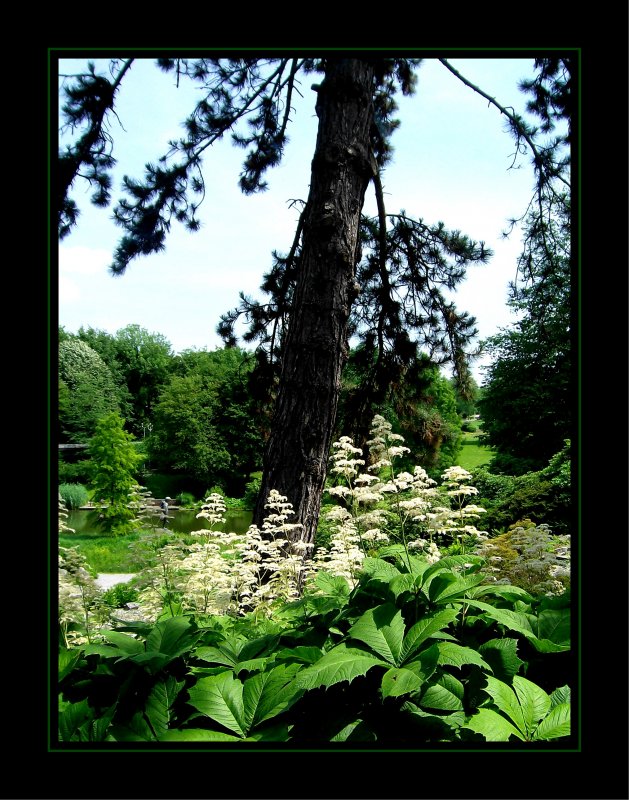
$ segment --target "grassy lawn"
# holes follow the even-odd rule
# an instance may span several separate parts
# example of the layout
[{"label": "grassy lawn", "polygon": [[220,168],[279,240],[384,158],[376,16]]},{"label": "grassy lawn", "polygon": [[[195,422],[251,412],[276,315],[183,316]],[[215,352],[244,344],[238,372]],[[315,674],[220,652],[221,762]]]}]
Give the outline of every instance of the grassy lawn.
[{"label": "grassy lawn", "polygon": [[457,465],[469,471],[476,467],[487,464],[492,458],[494,454],[491,449],[477,442],[483,431],[477,426],[475,431],[471,432],[463,432],[462,448],[457,458]]}]

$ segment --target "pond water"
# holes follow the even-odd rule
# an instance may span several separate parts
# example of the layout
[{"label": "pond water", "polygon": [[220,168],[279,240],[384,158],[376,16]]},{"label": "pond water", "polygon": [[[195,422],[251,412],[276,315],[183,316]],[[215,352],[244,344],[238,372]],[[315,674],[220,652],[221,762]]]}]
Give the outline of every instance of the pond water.
[{"label": "pond water", "polygon": [[[173,531],[184,533],[210,528],[209,522],[202,518],[196,519],[197,511],[188,509],[170,509],[167,528]],[[98,518],[99,512],[87,510],[75,510],[69,512],[66,524],[78,533],[106,533]],[[222,525],[215,529],[241,534],[247,531],[252,521],[252,512],[238,509],[228,509],[225,515],[227,521]]]}]

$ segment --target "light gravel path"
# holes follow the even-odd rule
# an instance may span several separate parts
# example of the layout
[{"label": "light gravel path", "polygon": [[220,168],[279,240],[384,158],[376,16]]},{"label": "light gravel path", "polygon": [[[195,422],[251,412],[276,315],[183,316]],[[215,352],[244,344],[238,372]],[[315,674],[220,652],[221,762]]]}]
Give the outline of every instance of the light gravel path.
[{"label": "light gravel path", "polygon": [[104,591],[115,585],[128,582],[136,574],[110,573],[101,573],[96,577],[96,582],[100,589]]}]

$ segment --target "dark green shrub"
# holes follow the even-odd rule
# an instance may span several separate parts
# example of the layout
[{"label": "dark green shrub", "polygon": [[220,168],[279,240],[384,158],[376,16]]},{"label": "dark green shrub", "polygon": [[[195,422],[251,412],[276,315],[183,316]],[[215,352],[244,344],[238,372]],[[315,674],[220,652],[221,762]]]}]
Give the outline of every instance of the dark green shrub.
[{"label": "dark green shrub", "polygon": [[127,583],[121,583],[113,586],[104,592],[101,599],[106,605],[112,608],[122,608],[126,603],[138,601],[138,591]]},{"label": "dark green shrub", "polygon": [[189,492],[182,491],[178,493],[175,497],[175,501],[177,505],[184,507],[193,507],[196,501],[194,495]]},{"label": "dark green shrub", "polygon": [[65,458],[60,457],[58,461],[58,481],[61,483],[89,483],[91,474],[91,459],[85,458],[74,461],[70,461]]},{"label": "dark green shrub", "polygon": [[67,509],[70,510],[75,510],[86,504],[89,497],[88,490],[82,484],[74,483],[64,483],[59,486],[59,492]]},{"label": "dark green shrub", "polygon": [[245,493],[243,499],[243,503],[244,507],[251,510],[255,507],[261,486],[261,477],[254,477],[246,484]]}]

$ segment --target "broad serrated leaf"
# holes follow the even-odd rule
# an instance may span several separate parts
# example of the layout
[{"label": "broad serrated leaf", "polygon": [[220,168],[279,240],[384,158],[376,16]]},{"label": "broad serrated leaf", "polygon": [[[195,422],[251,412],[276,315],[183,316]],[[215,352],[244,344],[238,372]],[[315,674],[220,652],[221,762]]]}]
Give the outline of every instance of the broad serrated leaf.
[{"label": "broad serrated leaf", "polygon": [[82,649],[72,650],[61,648],[58,655],[58,679],[60,683],[68,674],[70,674],[82,656],[83,653]]},{"label": "broad serrated leaf", "polygon": [[71,741],[80,727],[87,721],[93,719],[93,710],[89,705],[87,699],[80,700],[80,702],[69,704],[59,718],[59,736],[61,741]]},{"label": "broad serrated leaf", "polygon": [[429,597],[432,601],[437,603],[448,602],[457,595],[465,594],[469,589],[478,585],[485,577],[477,574],[462,577],[457,575],[452,581],[449,575],[438,575],[431,581],[429,589]]},{"label": "broad serrated leaf", "polygon": [[479,647],[479,652],[491,667],[495,678],[502,680],[505,678],[510,678],[518,672],[520,668],[525,662],[517,656],[517,649],[518,643],[516,639],[504,638],[506,639],[493,639],[483,644]]},{"label": "broad serrated leaf", "polygon": [[529,639],[533,646],[538,652],[545,653],[565,652],[570,650],[570,645],[557,644],[548,639],[541,639],[534,637]]},{"label": "broad serrated leaf", "polygon": [[436,645],[439,651],[439,664],[443,664],[459,668],[465,664],[474,664],[482,668],[492,672],[490,665],[483,659],[479,653],[471,648],[465,647],[452,642],[438,642]]},{"label": "broad serrated leaf", "polygon": [[487,741],[496,741],[494,742],[508,741],[511,735],[515,736],[519,739],[524,741],[524,737],[520,731],[516,728],[504,717],[490,709],[482,708],[467,722],[460,727],[469,729],[484,736]]},{"label": "broad serrated leaf", "polygon": [[436,670],[439,654],[437,642],[414,656],[413,660],[405,662],[404,668],[413,672],[421,679],[422,683],[430,678]]},{"label": "broad serrated leaf", "polygon": [[241,741],[240,737],[235,736],[221,732],[213,731],[202,729],[176,729],[167,731],[160,737],[160,741],[206,741],[211,742],[234,741]]},{"label": "broad serrated leaf", "polygon": [[280,634],[266,634],[266,635],[245,642],[242,647],[238,652],[239,662],[256,658],[267,656],[271,653],[277,644],[280,638]]},{"label": "broad serrated leaf", "polygon": [[133,637],[121,632],[110,630],[103,630],[102,633],[104,637],[117,647],[125,654],[132,655],[139,653],[144,652],[144,643],[141,641]]},{"label": "broad serrated leaf", "polygon": [[550,695],[551,704],[551,708],[557,705],[564,703],[570,704],[571,700],[571,691],[569,685],[564,685],[563,687],[559,687],[553,691]]},{"label": "broad serrated leaf", "polygon": [[84,655],[99,655],[104,658],[117,657],[124,655],[119,648],[103,644],[89,644],[83,646],[83,651]]},{"label": "broad serrated leaf", "polygon": [[240,675],[240,673],[245,671],[250,672],[263,671],[268,663],[273,660],[272,657],[255,658],[243,661],[239,661],[235,666],[233,670],[235,675]]},{"label": "broad serrated leaf", "polygon": [[405,626],[401,611],[391,604],[384,604],[368,610],[359,619],[349,630],[349,637],[362,641],[391,664],[398,666],[400,653],[405,631]]},{"label": "broad serrated leaf", "polygon": [[146,643],[146,651],[154,651],[169,656],[171,660],[190,650],[192,645],[198,634],[188,617],[176,616],[161,621],[157,623],[147,638]]},{"label": "broad serrated leaf", "polygon": [[412,626],[407,633],[403,641],[398,665],[403,665],[419,648],[428,638],[438,631],[446,627],[456,619],[459,613],[459,609],[445,609],[434,614],[424,617]]},{"label": "broad serrated leaf", "polygon": [[302,670],[295,678],[296,687],[305,690],[323,686],[328,687],[344,681],[350,682],[359,676],[365,675],[368,670],[375,666],[390,667],[388,663],[376,658],[366,651],[349,647],[341,643],[328,652],[315,664]]},{"label": "broad serrated leaf", "polygon": [[570,647],[571,626],[570,613],[570,609],[547,609],[539,612],[537,619],[537,637],[541,640],[548,640],[560,646]]},{"label": "broad serrated leaf", "polygon": [[174,676],[169,676],[164,680],[158,681],[153,687],[147,699],[145,706],[145,713],[157,738],[168,729],[171,717],[170,708],[184,685],[184,681],[178,683]]},{"label": "broad serrated leaf", "polygon": [[511,630],[521,633],[531,641],[537,638],[531,626],[529,619],[525,614],[504,609],[495,608],[494,606],[477,600],[465,599],[465,604],[481,610],[491,619],[503,625]]},{"label": "broad serrated leaf", "polygon": [[425,688],[419,701],[419,705],[422,707],[445,711],[456,711],[463,710],[463,704],[460,698],[458,697],[446,687],[439,684],[434,684]]},{"label": "broad serrated leaf", "polygon": [[424,585],[435,575],[446,570],[450,572],[453,567],[459,567],[469,563],[474,565],[484,563],[481,557],[470,555],[452,555],[441,559],[424,571]]},{"label": "broad serrated leaf", "polygon": [[405,592],[414,592],[416,587],[415,583],[416,579],[413,575],[406,573],[397,576],[390,581],[388,585],[389,590],[393,595],[395,599]]},{"label": "broad serrated leaf", "polygon": [[246,735],[247,726],[244,713],[243,692],[243,684],[229,672],[225,672],[219,675],[211,676],[200,679],[189,691],[189,704],[205,715],[242,737]]},{"label": "broad serrated leaf", "polygon": [[570,735],[571,731],[571,711],[569,703],[561,703],[553,707],[545,718],[540,723],[533,735],[533,740],[546,740],[553,739]]},{"label": "broad serrated leaf", "polygon": [[245,681],[243,693],[244,715],[247,733],[256,726],[276,716],[288,708],[302,695],[303,691],[295,686],[294,677],[301,668],[299,664],[280,664],[268,672],[259,673]]},{"label": "broad serrated leaf", "polygon": [[550,709],[551,703],[549,695],[539,686],[525,678],[516,675],[513,679],[513,687],[521,708],[525,726],[525,731],[529,736],[537,726],[540,720],[544,718]]},{"label": "broad serrated leaf", "polygon": [[318,647],[299,646],[292,648],[285,648],[276,653],[276,662],[285,661],[293,661],[301,663],[312,664],[319,660],[324,654],[322,650]]},{"label": "broad serrated leaf", "polygon": [[154,733],[149,725],[143,712],[138,711],[133,714],[131,719],[126,726],[115,726],[111,731],[117,740],[124,741],[155,741]]},{"label": "broad serrated leaf", "polygon": [[203,646],[198,648],[193,652],[194,657],[207,662],[225,665],[233,667],[238,663],[238,655],[226,647],[217,647]]},{"label": "broad serrated leaf", "polygon": [[334,736],[330,738],[330,742],[361,741],[375,741],[377,736],[370,730],[362,720],[356,720],[346,726]]},{"label": "broad serrated leaf", "polygon": [[495,705],[505,714],[506,714],[524,736],[526,735],[527,729],[523,712],[517,697],[513,689],[505,683],[490,676],[487,676],[487,684],[484,690],[490,695]]},{"label": "broad serrated leaf", "polygon": [[464,700],[465,690],[463,683],[454,676],[447,672],[443,672],[436,683],[444,687],[462,701]]},{"label": "broad serrated leaf", "polygon": [[520,587],[502,584],[483,584],[471,589],[468,597],[475,598],[486,596],[498,596],[510,600],[515,600],[519,599],[527,601],[532,600],[532,596],[525,590]]},{"label": "broad serrated leaf", "polygon": [[417,691],[423,685],[423,681],[419,675],[409,669],[403,668],[395,668],[387,671],[382,679],[381,688],[383,698],[390,697],[395,697]]},{"label": "broad serrated leaf", "polygon": [[253,732],[242,741],[261,741],[284,742],[289,740],[289,726],[285,723],[280,723],[270,726],[266,726]]},{"label": "broad serrated leaf", "polygon": [[384,560],[379,558],[366,557],[361,564],[361,573],[367,575],[371,578],[377,580],[382,581],[388,584],[391,579],[401,574],[399,570],[395,566]]},{"label": "broad serrated leaf", "polygon": [[340,576],[335,576],[321,569],[317,574],[315,578],[315,584],[324,594],[339,597],[345,597],[349,596],[351,589],[346,579]]}]

